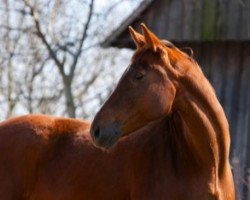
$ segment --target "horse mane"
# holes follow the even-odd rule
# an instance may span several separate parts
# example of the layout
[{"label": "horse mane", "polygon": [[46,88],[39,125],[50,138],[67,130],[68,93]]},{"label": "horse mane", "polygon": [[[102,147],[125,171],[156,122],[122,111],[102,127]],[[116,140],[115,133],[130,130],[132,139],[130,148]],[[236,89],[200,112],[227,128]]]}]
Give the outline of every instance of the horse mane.
[{"label": "horse mane", "polygon": [[[182,47],[179,49],[184,53],[186,53],[189,57],[193,58],[194,54],[193,49],[190,47]],[[171,48],[177,48],[173,43],[169,41],[164,39],[165,40],[162,40],[163,43],[166,47]],[[190,55],[185,52],[182,51],[183,50],[189,50]]]},{"label": "horse mane", "polygon": [[169,41],[164,39],[165,40],[161,40],[166,47],[172,48],[176,48],[176,47],[173,43]]}]

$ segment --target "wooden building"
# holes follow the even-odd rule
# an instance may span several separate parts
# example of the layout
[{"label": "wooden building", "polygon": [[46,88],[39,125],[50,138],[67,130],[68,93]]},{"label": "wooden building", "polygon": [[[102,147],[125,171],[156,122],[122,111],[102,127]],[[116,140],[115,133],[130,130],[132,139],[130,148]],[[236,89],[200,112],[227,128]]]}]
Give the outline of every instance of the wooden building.
[{"label": "wooden building", "polygon": [[133,13],[130,17],[125,20],[122,25],[109,36],[103,43],[103,47],[136,48],[130,38],[127,27],[130,25],[139,31],[139,25],[142,21],[160,38],[169,40],[179,47],[190,47],[193,49],[195,58],[214,87],[220,101],[224,108],[226,114],[229,121],[231,133],[231,163],[233,170],[237,193],[237,200],[250,200],[250,0],[145,0],[141,4]]}]

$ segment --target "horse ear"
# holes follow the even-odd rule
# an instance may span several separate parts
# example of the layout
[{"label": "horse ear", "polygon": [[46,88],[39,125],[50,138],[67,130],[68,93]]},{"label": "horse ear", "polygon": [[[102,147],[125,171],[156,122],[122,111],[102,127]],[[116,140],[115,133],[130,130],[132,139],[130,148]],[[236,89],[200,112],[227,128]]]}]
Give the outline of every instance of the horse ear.
[{"label": "horse ear", "polygon": [[147,28],[145,24],[141,23],[141,29],[142,29],[145,40],[148,47],[155,52],[156,52],[158,46],[161,46],[162,44],[161,40],[156,36]]},{"label": "horse ear", "polygon": [[137,48],[139,48],[145,45],[145,41],[143,35],[142,35],[137,32],[130,26],[129,25],[129,30],[131,37],[133,40]]}]

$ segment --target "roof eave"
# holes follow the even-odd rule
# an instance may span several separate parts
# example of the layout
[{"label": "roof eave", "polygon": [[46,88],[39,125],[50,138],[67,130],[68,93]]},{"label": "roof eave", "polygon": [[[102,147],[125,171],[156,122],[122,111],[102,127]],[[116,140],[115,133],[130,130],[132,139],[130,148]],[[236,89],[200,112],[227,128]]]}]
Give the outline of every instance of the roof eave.
[{"label": "roof eave", "polygon": [[110,47],[115,45],[112,45],[112,44],[118,36],[122,34],[127,28],[141,13],[145,11],[154,0],[145,0],[141,2],[141,3],[138,7],[130,16],[131,17],[126,18],[122,23],[120,27],[116,29],[112,32],[111,33],[102,43],[101,41],[101,47],[106,48]]}]

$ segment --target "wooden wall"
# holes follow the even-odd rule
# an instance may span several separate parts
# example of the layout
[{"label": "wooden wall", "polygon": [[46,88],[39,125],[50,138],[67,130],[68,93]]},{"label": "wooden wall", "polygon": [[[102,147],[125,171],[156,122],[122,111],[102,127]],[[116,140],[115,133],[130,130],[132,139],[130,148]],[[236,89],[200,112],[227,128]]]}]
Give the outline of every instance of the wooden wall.
[{"label": "wooden wall", "polygon": [[[250,0],[155,0],[148,11],[147,11],[141,16],[140,20],[151,26],[158,36],[176,41],[200,41],[223,40],[245,40],[250,39]],[[157,23],[158,20],[162,23]]]},{"label": "wooden wall", "polygon": [[131,25],[138,30],[141,22],[143,22],[154,31],[155,34],[162,38],[177,42],[205,41],[243,41],[250,40],[250,0],[153,0],[145,0],[144,5],[142,2],[141,9],[146,3],[147,7],[141,12],[140,6],[138,9],[138,15],[136,15],[136,11],[116,30],[108,37],[104,43],[104,46],[131,47],[133,45],[128,33],[127,26]]},{"label": "wooden wall", "polygon": [[189,46],[194,50],[194,56],[202,68],[204,72],[214,87],[217,95],[224,109],[229,122],[231,134],[231,165],[232,165],[237,192],[237,200],[250,200],[250,42],[205,42],[203,43],[180,43],[176,45],[180,47]]}]

